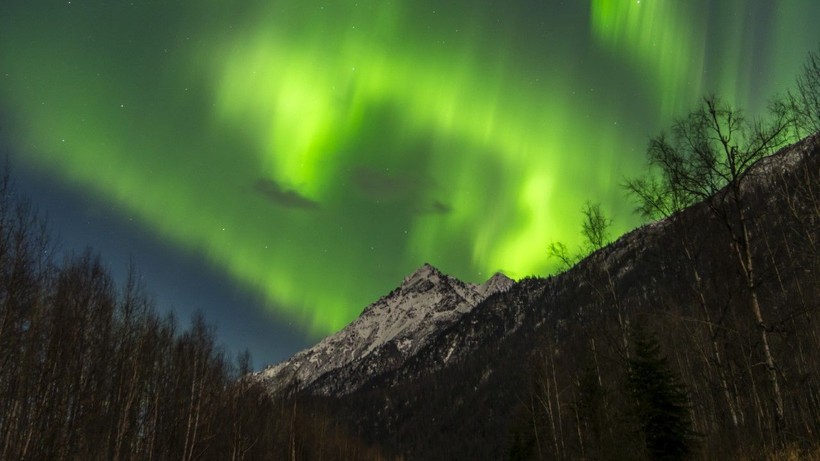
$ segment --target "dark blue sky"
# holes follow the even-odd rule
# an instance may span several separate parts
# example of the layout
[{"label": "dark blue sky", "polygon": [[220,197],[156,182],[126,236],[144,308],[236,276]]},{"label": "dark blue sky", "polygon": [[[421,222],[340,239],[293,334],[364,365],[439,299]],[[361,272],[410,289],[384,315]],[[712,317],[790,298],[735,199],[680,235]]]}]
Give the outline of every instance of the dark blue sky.
[{"label": "dark blue sky", "polygon": [[27,169],[10,148],[4,147],[1,154],[10,159],[13,181],[20,196],[31,201],[40,216],[44,217],[60,251],[68,254],[81,252],[88,247],[101,254],[105,263],[118,282],[124,281],[130,262],[133,261],[160,312],[173,311],[181,327],[186,327],[195,310],[200,310],[205,314],[207,321],[217,327],[218,341],[233,355],[246,348],[251,351],[255,368],[284,359],[314,342],[296,326],[262,307],[266,304],[259,294],[242,287],[196,252],[184,250],[158,237],[148,229],[120,214],[113,205],[81,190],[64,184],[57,178]]}]

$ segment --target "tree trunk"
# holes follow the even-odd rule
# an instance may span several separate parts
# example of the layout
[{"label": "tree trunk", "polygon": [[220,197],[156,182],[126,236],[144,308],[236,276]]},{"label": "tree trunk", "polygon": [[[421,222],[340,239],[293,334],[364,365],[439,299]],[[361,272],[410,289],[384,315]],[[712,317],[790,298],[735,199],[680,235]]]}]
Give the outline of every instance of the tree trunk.
[{"label": "tree trunk", "polygon": [[768,332],[768,327],[764,319],[758,297],[751,247],[751,241],[744,211],[738,205],[738,214],[740,226],[740,240],[735,239],[734,247],[744,274],[746,284],[750,297],[750,307],[760,334],[760,338],[769,381],[772,389],[773,401],[775,408],[775,428],[778,433],[783,429],[785,416],[783,399],[778,379],[776,363],[771,351]]}]

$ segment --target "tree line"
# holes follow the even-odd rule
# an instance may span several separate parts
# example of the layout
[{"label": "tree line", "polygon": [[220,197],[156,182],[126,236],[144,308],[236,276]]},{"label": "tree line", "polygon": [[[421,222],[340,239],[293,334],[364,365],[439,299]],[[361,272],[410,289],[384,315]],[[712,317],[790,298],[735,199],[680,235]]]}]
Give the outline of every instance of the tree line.
[{"label": "tree line", "polygon": [[8,173],[0,182],[0,460],[241,460],[354,459],[382,459],[378,449],[367,446],[321,414],[303,411],[288,399],[273,401],[262,387],[247,376],[252,372],[250,353],[229,358],[216,342],[215,331],[200,313],[193,316],[189,328],[181,329],[173,315],[160,315],[133,268],[123,283],[116,283],[98,256],[91,251],[59,258],[44,223],[30,204],[15,195]]}]

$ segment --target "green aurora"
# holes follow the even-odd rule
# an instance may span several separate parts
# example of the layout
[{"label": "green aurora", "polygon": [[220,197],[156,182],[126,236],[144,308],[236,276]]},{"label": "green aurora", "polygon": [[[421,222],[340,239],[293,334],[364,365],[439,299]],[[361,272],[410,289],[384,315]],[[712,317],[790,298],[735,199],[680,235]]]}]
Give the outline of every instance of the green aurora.
[{"label": "green aurora", "polygon": [[10,0],[0,5],[0,111],[6,123],[2,133],[31,166],[100,196],[162,238],[201,254],[242,286],[262,293],[273,313],[318,336],[336,331],[425,260],[465,280],[480,281],[499,269],[516,278],[554,270],[545,249],[550,240],[577,245],[583,201],[599,201],[614,218],[616,234],[638,225],[618,183],[642,169],[645,141],[710,90],[753,111],[765,108],[766,98],[785,90],[820,36],[811,19],[820,16],[814,0],[780,2],[643,0],[539,1],[353,1],[277,0],[241,2],[231,6],[215,1],[53,2],[41,7],[29,0]]}]

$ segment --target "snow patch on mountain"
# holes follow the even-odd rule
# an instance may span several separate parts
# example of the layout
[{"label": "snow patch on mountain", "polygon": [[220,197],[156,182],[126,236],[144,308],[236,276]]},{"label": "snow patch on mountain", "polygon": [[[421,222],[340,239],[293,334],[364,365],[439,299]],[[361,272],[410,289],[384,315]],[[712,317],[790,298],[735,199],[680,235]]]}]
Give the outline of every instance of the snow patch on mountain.
[{"label": "snow patch on mountain", "polygon": [[359,317],[342,330],[324,339],[315,346],[297,353],[288,360],[267,368],[255,375],[275,393],[291,390],[308,390],[315,393],[340,395],[354,391],[373,377],[397,368],[426,345],[434,337],[492,294],[508,290],[515,282],[499,272],[484,283],[479,285],[466,283],[442,273],[430,264],[425,264],[405,278],[400,286],[365,309]]}]

